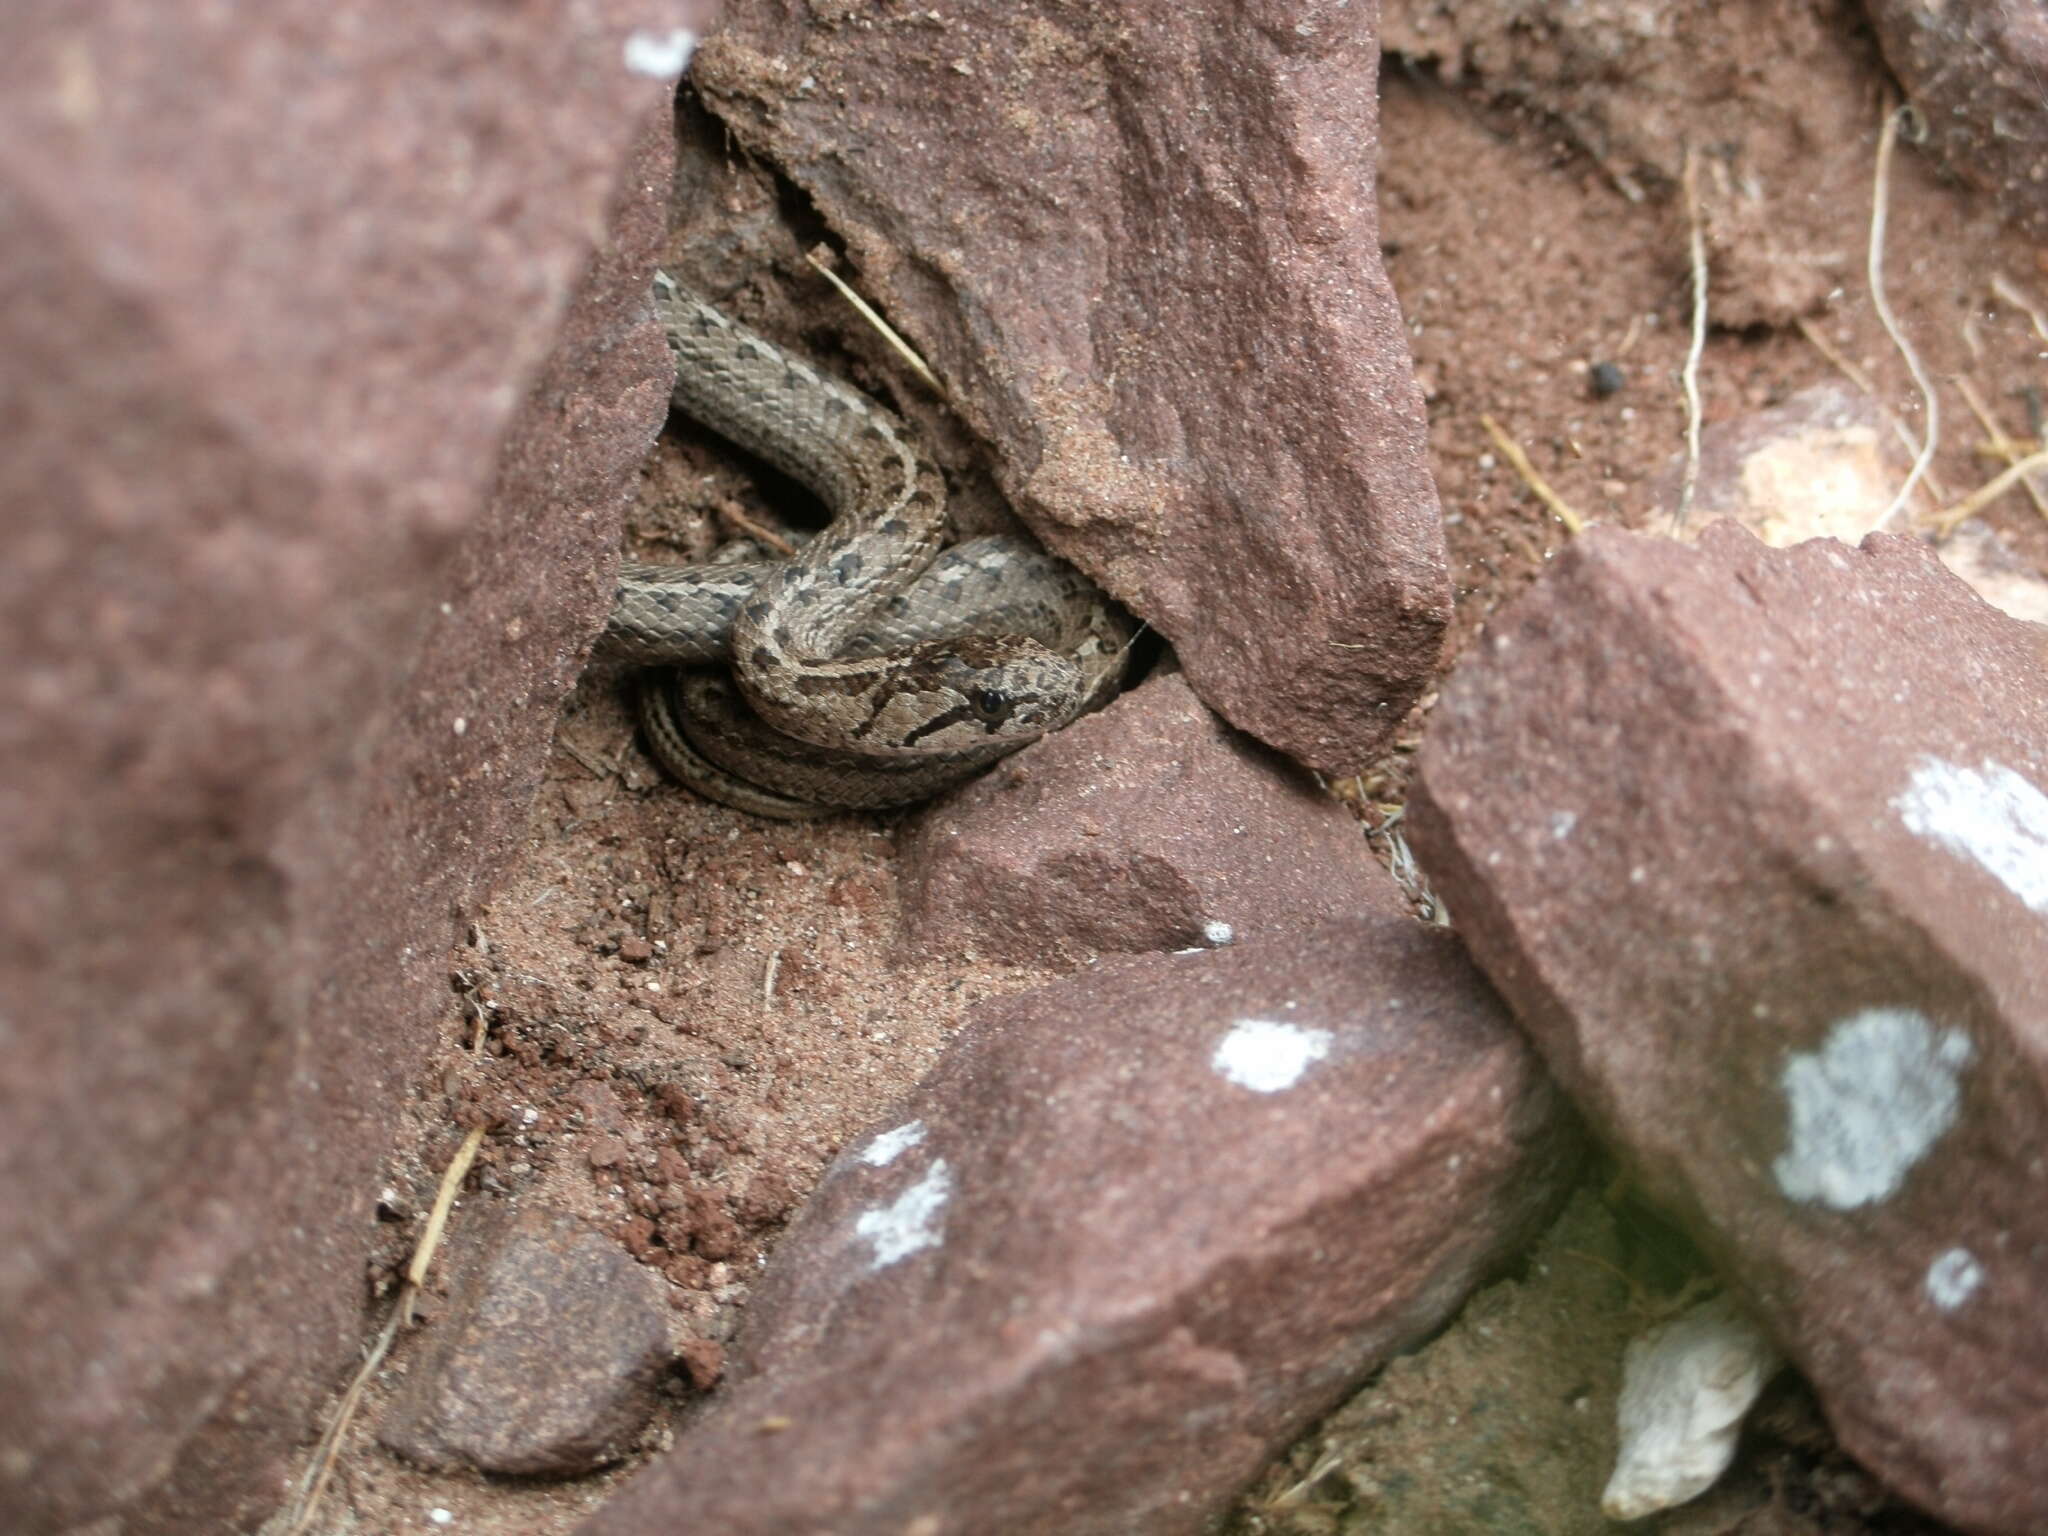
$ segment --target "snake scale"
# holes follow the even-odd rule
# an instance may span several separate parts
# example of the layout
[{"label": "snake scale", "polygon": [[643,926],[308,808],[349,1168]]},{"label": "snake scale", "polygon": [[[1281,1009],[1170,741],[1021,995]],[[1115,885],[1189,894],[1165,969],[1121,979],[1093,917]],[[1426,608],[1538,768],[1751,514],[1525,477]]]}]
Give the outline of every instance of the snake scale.
[{"label": "snake scale", "polygon": [[790,560],[623,566],[601,648],[652,667],[638,685],[639,719],[651,750],[673,776],[701,794],[759,815],[792,818],[905,804],[928,797],[1107,701],[1121,680],[1134,628],[1127,614],[1071,567],[1013,537],[980,538],[941,551],[947,524],[941,475],[898,418],[854,389],[829,378],[657,272],[653,300],[679,369],[672,402],[686,414],[810,488],[833,514],[831,524]]}]

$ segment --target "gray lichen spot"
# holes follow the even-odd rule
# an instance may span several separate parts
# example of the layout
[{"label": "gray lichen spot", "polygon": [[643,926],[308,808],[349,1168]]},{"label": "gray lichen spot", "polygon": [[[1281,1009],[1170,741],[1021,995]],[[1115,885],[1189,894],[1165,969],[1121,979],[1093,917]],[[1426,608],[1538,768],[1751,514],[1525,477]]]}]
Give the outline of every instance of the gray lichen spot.
[{"label": "gray lichen spot", "polygon": [[1780,1074],[1789,1120],[1786,1150],[1772,1163],[1775,1179],[1786,1198],[1848,1211],[1893,1196],[1908,1173],[1953,1125],[1960,1105],[1959,1074],[1974,1056],[1970,1038],[1958,1028],[1938,1032],[1927,1016],[1913,1008],[1866,1008],[1834,1025],[1817,1052],[1793,1054]]},{"label": "gray lichen spot", "polygon": [[1925,1276],[1925,1291],[1931,1303],[1941,1312],[1952,1312],[1969,1300],[1982,1285],[1986,1277],[1984,1267],[1968,1249],[1953,1246],[1931,1261]]}]

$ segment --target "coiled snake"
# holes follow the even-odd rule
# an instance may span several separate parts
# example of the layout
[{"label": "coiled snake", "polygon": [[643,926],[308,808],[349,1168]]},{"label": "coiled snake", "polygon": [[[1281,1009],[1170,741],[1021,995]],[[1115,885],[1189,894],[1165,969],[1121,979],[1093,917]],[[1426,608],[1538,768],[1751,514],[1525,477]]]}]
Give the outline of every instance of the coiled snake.
[{"label": "coiled snake", "polygon": [[693,418],[814,490],[834,521],[789,561],[624,566],[601,648],[661,668],[640,680],[638,713],[650,747],[669,773],[703,795],[761,815],[790,818],[903,804],[930,796],[1106,701],[1120,681],[1134,626],[1113,602],[1065,563],[1008,536],[973,540],[940,553],[946,526],[941,475],[893,413],[811,368],[657,272],[653,300],[679,367],[673,402]]}]

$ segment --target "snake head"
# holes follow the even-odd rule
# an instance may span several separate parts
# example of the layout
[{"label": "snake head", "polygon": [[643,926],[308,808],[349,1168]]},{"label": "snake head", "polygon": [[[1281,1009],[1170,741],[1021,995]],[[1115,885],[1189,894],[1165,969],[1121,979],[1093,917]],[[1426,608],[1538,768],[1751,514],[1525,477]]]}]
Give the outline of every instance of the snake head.
[{"label": "snake head", "polygon": [[925,723],[909,733],[909,744],[924,750],[969,746],[996,738],[1028,738],[1059,727],[1074,714],[1082,682],[1073,662],[1023,637],[968,637],[932,644],[913,693],[926,713]]}]

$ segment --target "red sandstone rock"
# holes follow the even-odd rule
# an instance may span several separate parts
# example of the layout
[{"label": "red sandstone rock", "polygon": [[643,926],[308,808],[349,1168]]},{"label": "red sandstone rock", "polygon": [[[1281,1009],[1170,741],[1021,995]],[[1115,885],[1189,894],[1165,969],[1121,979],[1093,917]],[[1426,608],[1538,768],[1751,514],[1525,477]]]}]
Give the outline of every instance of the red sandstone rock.
[{"label": "red sandstone rock", "polygon": [[2048,1529],[2048,1199],[2048,1032],[2048,631],[1988,608],[1916,541],[1874,534],[1857,549],[1822,540],[1775,552],[1721,523],[1695,549],[1600,528],[1573,543],[1539,585],[1497,618],[1445,688],[1424,747],[1409,823],[1414,848],[1475,953],[1571,1092],[1657,1195],[1688,1219],[1815,1385],[1845,1446],[1904,1494],[1966,1530],[2007,1533]]},{"label": "red sandstone rock", "polygon": [[1357,822],[1295,767],[1217,720],[1175,674],[1152,680],[1099,713],[1045,739],[928,811],[903,845],[905,927],[923,952],[975,951],[980,956],[1021,963],[1057,958],[1075,962],[1101,954],[1216,946],[1357,913],[1407,914],[1399,888],[1367,852]]},{"label": "red sandstone rock", "polygon": [[253,1529],[282,1496],[281,1458],[312,1431],[315,1407],[355,1360],[378,1168],[446,991],[439,964],[454,923],[517,841],[555,715],[607,602],[617,511],[665,411],[668,360],[643,298],[666,209],[669,82],[636,71],[694,8],[667,0],[454,8],[301,0],[227,10],[118,0],[86,9],[11,8],[0,25],[0,496],[11,518],[1,581],[0,995],[7,999],[0,1093],[0,1525],[21,1533],[102,1526],[139,1534]]},{"label": "red sandstone rock", "polygon": [[1153,956],[981,1006],[934,1076],[889,1123],[841,1154],[758,1285],[729,1394],[582,1529],[589,1536],[688,1528],[741,1536],[968,1536],[1164,1536],[1201,1530],[1260,1464],[1376,1364],[1439,1324],[1485,1271],[1544,1221],[1577,1169],[1574,1121],[1449,935],[1403,917],[1348,920],[1198,955]]},{"label": "red sandstone rock", "polygon": [[500,1215],[454,1279],[451,1315],[437,1325],[425,1356],[414,1363],[378,1432],[384,1446],[429,1466],[468,1465],[492,1474],[565,1478],[588,1472],[623,1455],[654,1413],[658,1385],[671,1357],[663,1288],[651,1271],[572,1217],[543,1207]]},{"label": "red sandstone rock", "polygon": [[1250,19],[1236,6],[1159,1],[1098,8],[976,0],[855,15],[794,0],[740,0],[699,55],[691,79],[742,144],[779,166],[848,244],[863,283],[939,371],[954,405],[995,452],[1004,489],[1031,527],[1173,640],[1195,691],[1238,726],[1324,771],[1356,772],[1389,737],[1430,676],[1449,605],[1446,560],[1426,455],[1425,421],[1393,295],[1381,268],[1374,198],[1376,7],[1277,3]]}]

